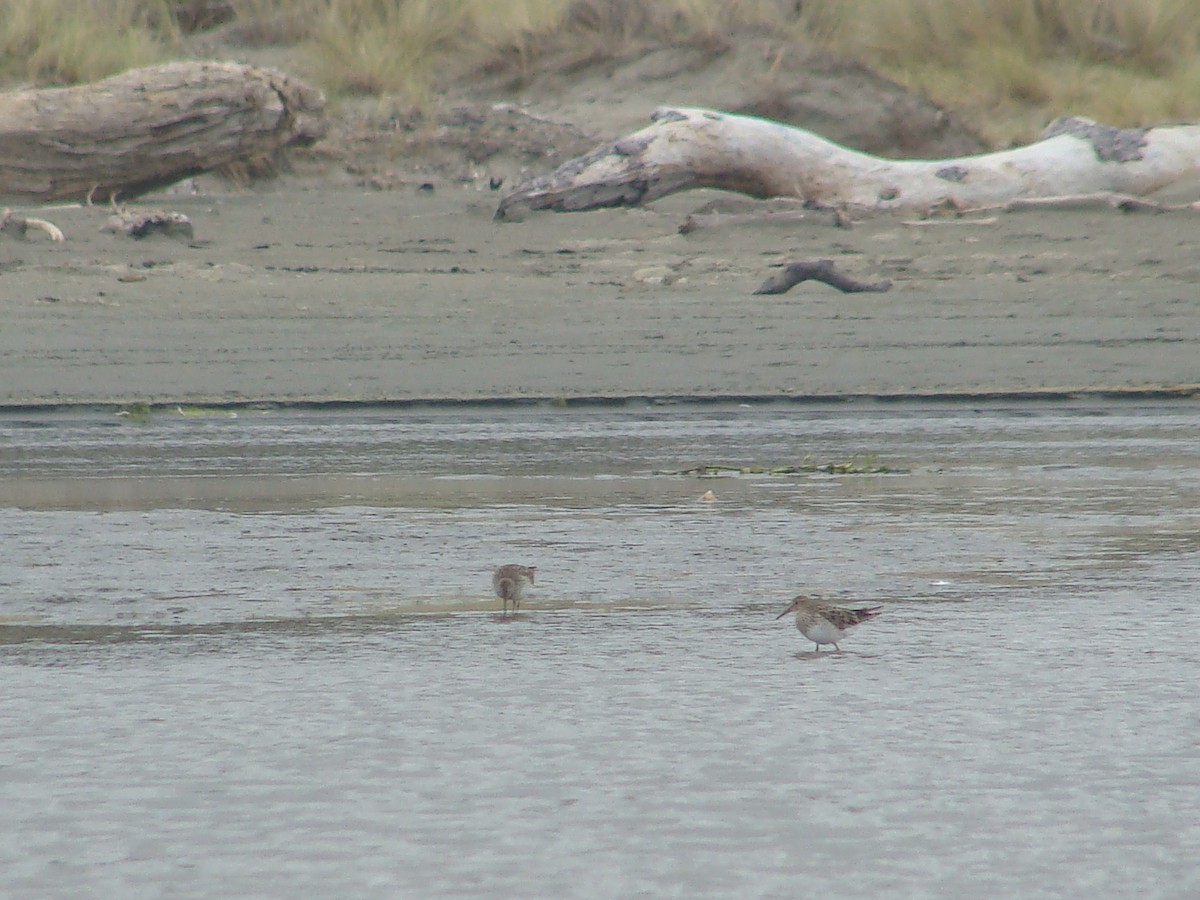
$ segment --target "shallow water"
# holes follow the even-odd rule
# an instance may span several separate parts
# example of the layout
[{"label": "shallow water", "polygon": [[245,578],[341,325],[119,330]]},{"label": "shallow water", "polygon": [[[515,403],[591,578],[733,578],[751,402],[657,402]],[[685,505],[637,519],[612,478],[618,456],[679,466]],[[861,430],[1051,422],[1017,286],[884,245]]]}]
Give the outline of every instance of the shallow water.
[{"label": "shallow water", "polygon": [[[0,894],[7,896],[863,896],[1193,896],[1200,891],[1200,647],[1200,407],[1125,403],[990,406],[877,404],[306,412],[269,410],[210,415],[29,414],[0,420],[0,665],[6,693],[0,708]],[[886,605],[835,652],[816,653],[778,613],[799,589]],[[539,566],[538,587],[515,620],[502,620],[490,592],[490,567],[510,560]],[[889,474],[751,474],[716,479],[674,474],[698,465],[802,465],[892,469]]]}]

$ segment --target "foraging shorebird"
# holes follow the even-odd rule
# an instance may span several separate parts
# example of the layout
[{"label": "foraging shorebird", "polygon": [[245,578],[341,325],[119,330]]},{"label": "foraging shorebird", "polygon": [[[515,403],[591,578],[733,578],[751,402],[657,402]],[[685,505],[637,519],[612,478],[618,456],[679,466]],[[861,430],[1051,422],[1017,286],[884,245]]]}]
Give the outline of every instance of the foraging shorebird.
[{"label": "foraging shorebird", "polygon": [[853,609],[825,604],[803,595],[794,598],[788,608],[779,615],[777,619],[794,612],[796,616],[796,626],[803,635],[816,644],[816,652],[820,652],[821,644],[832,644],[840,652],[838,644],[852,628],[879,614],[882,606],[865,607]]},{"label": "foraging shorebird", "polygon": [[535,580],[536,567],[529,567],[512,564],[499,566],[493,573],[492,583],[496,595],[502,599],[504,604],[504,614],[507,615],[509,600],[513,605],[513,614],[516,614],[526,586],[534,584]]}]

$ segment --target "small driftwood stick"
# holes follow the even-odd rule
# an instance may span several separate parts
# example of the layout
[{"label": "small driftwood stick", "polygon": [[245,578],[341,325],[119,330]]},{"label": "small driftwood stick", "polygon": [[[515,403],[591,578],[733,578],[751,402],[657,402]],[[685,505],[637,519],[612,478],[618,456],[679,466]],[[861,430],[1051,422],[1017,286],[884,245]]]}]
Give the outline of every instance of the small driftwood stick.
[{"label": "small driftwood stick", "polygon": [[203,172],[245,160],[266,157],[290,143],[310,143],[324,133],[324,97],[317,91],[280,72],[233,63],[183,62],[129,71],[93,84],[64,88],[39,89],[0,93],[0,195],[19,196],[37,200],[129,198]]},{"label": "small driftwood stick", "polygon": [[817,260],[802,260],[788,264],[778,273],[767,278],[753,294],[783,294],[798,283],[808,280],[820,281],[846,293],[871,292],[887,292],[893,284],[888,280],[874,283],[862,282],[837,271],[832,260],[828,259]]},{"label": "small driftwood stick", "polygon": [[916,227],[929,227],[950,226],[954,227],[969,226],[985,226],[997,224],[1000,219],[996,216],[989,216],[980,218],[969,218],[902,220],[901,224]]},{"label": "small driftwood stick", "polygon": [[1042,197],[1031,197],[1014,199],[1000,205],[956,210],[956,215],[993,211],[1006,213],[1052,209],[1057,210],[1084,210],[1110,208],[1125,212],[1156,212],[1200,211],[1200,202],[1173,204],[1159,202],[1126,194],[1101,192],[1089,194]]},{"label": "small driftwood stick", "polygon": [[65,235],[57,226],[46,220],[21,216],[6,208],[0,215],[0,232],[7,233],[18,238],[25,238],[28,228],[32,228],[44,231],[54,242],[65,242]]},{"label": "small driftwood stick", "polygon": [[718,212],[702,213],[698,212],[689,214],[685,220],[678,228],[678,233],[685,235],[706,228],[737,226],[751,224],[792,223],[809,219],[814,213],[810,210],[802,208],[791,210],[765,210],[760,213],[722,213]]}]

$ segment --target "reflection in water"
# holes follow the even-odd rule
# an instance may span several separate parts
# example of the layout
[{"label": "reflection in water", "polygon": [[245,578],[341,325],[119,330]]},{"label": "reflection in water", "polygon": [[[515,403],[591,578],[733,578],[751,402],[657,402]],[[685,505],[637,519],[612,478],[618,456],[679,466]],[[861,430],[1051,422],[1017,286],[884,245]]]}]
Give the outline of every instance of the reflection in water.
[{"label": "reflection in water", "polygon": [[[1200,838],[1194,685],[1200,612],[1200,441],[1194,404],[983,407],[886,405],[321,412],[241,411],[236,419],[158,416],[136,424],[97,414],[0,419],[0,669],[4,677],[0,894],[7,896],[630,896],[1097,894],[1119,884],[1169,897],[1194,894]],[[780,611],[801,588],[886,607],[842,652],[815,654]],[[906,474],[691,477],[667,474],[700,465],[779,466],[870,459]],[[493,566],[516,558],[538,566],[538,582],[515,619],[503,620],[489,582]]]}]

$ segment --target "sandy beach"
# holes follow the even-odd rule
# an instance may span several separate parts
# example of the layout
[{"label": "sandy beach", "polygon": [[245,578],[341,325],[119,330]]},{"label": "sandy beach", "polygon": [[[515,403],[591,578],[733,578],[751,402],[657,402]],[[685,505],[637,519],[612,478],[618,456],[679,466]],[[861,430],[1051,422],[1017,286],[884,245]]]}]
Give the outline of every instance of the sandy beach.
[{"label": "sandy beach", "polygon": [[[240,191],[213,179],[201,181],[201,194],[151,197],[134,208],[161,207],[185,213],[195,225],[191,243],[158,236],[139,241],[102,232],[108,209],[65,208],[44,212],[67,232],[67,242],[0,239],[0,403],[9,408],[69,404],[573,400],[589,398],[794,398],[1115,393],[1193,394],[1200,379],[1200,236],[1188,214],[1132,215],[1098,210],[1008,214],[986,224],[914,224],[883,217],[840,230],[821,212],[800,221],[729,225],[677,233],[688,213],[714,199],[736,209],[738,199],[700,191],[673,197],[645,209],[533,215],[521,223],[493,222],[498,193],[460,185],[378,192],[296,176]],[[776,266],[794,259],[828,257],[853,277],[895,282],[886,294],[842,294],[823,284],[805,283],[778,297],[751,293]]]},{"label": "sandy beach", "polygon": [[[0,405],[350,403],[651,398],[809,398],[1101,394],[1191,396],[1200,392],[1200,232],[1194,212],[1128,213],[1105,209],[1026,212],[925,224],[887,215],[836,228],[829,213],[678,231],[691,212],[714,205],[733,214],[763,208],[736,195],[694,190],[636,209],[529,216],[522,222],[492,221],[504,194],[605,142],[642,128],[659,105],[701,106],[779,119],[877,156],[944,159],[989,149],[954,113],[856,63],[804,44],[780,46],[776,36],[749,28],[714,46],[644,42],[583,66],[569,45],[540,55],[528,71],[473,63],[446,83],[435,107],[425,111],[375,97],[329,104],[327,136],[312,148],[292,148],[280,176],[240,187],[211,175],[129,203],[131,212],[160,209],[187,214],[195,229],[191,242],[156,236],[139,241],[103,232],[108,207],[39,209],[0,198],[26,215],[48,218],[66,231],[67,242],[0,237]],[[890,293],[842,294],[824,284],[805,283],[778,297],[752,293],[780,264],[821,257],[862,281],[892,280]],[[232,27],[197,37],[193,52],[277,65],[286,55],[245,45]],[[1193,202],[1200,185],[1179,184],[1163,201]]]}]

